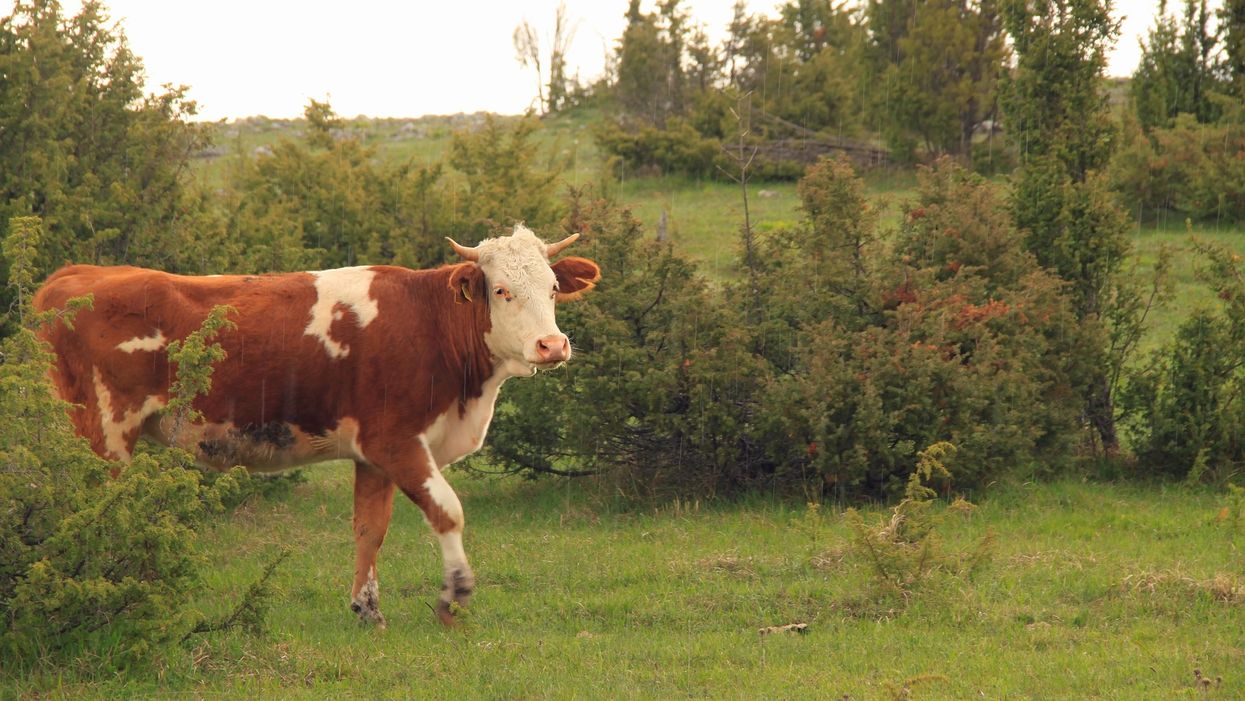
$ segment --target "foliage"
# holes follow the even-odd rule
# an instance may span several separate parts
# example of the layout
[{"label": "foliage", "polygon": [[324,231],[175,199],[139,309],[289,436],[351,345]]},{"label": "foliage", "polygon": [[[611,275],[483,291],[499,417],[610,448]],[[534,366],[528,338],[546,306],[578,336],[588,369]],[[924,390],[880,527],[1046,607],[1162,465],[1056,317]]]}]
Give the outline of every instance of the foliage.
[{"label": "foliage", "polygon": [[249,586],[229,613],[214,621],[201,620],[182,638],[183,642],[193,635],[206,633],[226,631],[239,628],[253,635],[258,635],[265,632],[272,593],[271,580],[278,567],[287,559],[291,551],[286,548],[264,567],[260,576]]},{"label": "foliage", "polygon": [[603,150],[617,157],[619,166],[625,166],[626,170],[617,175],[654,171],[665,174],[681,173],[698,176],[711,176],[720,159],[720,143],[717,139],[706,137],[682,118],[671,118],[663,128],[641,124],[629,127],[620,122],[605,120],[594,126],[593,135]]},{"label": "foliage", "polygon": [[659,13],[641,13],[639,0],[630,0],[627,13],[627,24],[619,41],[617,53],[617,73],[613,93],[625,112],[661,126],[669,115],[681,113],[683,93],[682,44],[684,40],[686,15],[678,7],[679,0],[665,0],[659,2]]},{"label": "foliage", "polygon": [[[223,329],[236,329],[236,324],[225,317],[237,311],[231,307],[219,305],[213,307],[198,329],[185,338],[169,342],[167,349],[169,360],[177,366],[176,378],[169,387],[170,398],[164,412],[174,416],[179,429],[184,422],[200,421],[203,417],[193,406],[193,400],[211,391],[212,366],[227,356],[220,344],[210,342]],[[179,431],[173,430],[173,436]]]},{"label": "foliage", "polygon": [[1112,382],[1125,357],[1110,353],[1111,325],[1125,322],[1118,310],[1135,308],[1130,299],[1136,291],[1122,283],[1121,266],[1129,251],[1127,216],[1115,203],[1102,174],[1114,149],[1114,132],[1101,83],[1107,49],[1119,29],[1102,0],[1040,0],[1035,4],[1019,0],[1007,0],[1003,5],[1004,23],[1013,40],[1018,67],[1004,82],[1003,101],[1009,136],[1020,152],[1022,165],[1014,180],[1011,204],[1016,226],[1025,233],[1027,248],[1036,255],[1038,262],[1068,282],[1078,318],[1089,332],[1100,334],[1096,349],[1087,347],[1083,362],[1099,369],[1084,385],[1085,417],[1106,452],[1111,453],[1118,447]]},{"label": "foliage", "polygon": [[[457,232],[464,232],[469,243],[516,222],[523,222],[537,230],[543,230],[556,224],[562,213],[554,196],[565,164],[553,159],[543,165],[539,160],[539,151],[533,142],[533,136],[540,123],[534,118],[526,117],[509,126],[490,114],[479,131],[454,133],[449,163],[466,177],[466,186],[461,194],[452,227]],[[445,250],[444,245],[438,245],[437,250]]]},{"label": "foliage", "polygon": [[1239,350],[1245,335],[1245,280],[1237,256],[1218,246],[1202,242],[1198,247],[1210,264],[1201,273],[1224,303],[1220,310],[1196,310],[1178,327],[1174,339],[1152,354],[1147,363],[1129,376],[1123,400],[1137,458],[1148,473],[1193,479],[1225,479],[1245,466],[1245,374],[1242,370],[1245,360]]},{"label": "foliage", "polygon": [[1245,99],[1245,0],[1225,0],[1218,11],[1219,35],[1223,42],[1222,72],[1229,93],[1238,99]]},{"label": "foliage", "polygon": [[248,272],[289,271],[370,263],[394,263],[417,266],[440,262],[441,237],[454,216],[439,165],[418,168],[411,164],[388,165],[377,163],[374,150],[350,133],[328,104],[311,100],[304,111],[308,124],[304,140],[283,138],[268,151],[244,158],[229,175],[225,201],[230,239],[241,246],[237,266]]},{"label": "foliage", "polygon": [[[72,323],[70,318],[26,311],[26,323],[3,342],[0,370],[0,449],[0,649],[16,666],[88,652],[112,665],[125,666],[147,657],[158,644],[174,639],[192,620],[184,601],[195,579],[194,530],[207,514],[220,509],[222,500],[236,487],[232,480],[221,480],[211,488],[202,487],[195,471],[166,469],[150,456],[140,454],[119,476],[108,480],[109,467],[70,428],[65,404],[56,398],[48,376],[52,356],[32,330],[44,323]],[[4,247],[7,255],[37,247],[38,222],[14,221]],[[12,284],[23,285],[31,278],[30,255],[10,257]],[[18,290],[18,298],[27,299],[30,290]]]},{"label": "foliage", "polygon": [[889,516],[870,524],[856,509],[848,508],[843,517],[852,534],[851,553],[867,563],[873,575],[872,584],[874,596],[899,597],[905,601],[912,597],[936,573],[971,574],[989,559],[994,537],[988,534],[970,549],[959,552],[945,550],[940,532],[945,516],[933,512],[935,492],[926,485],[931,479],[950,480],[951,474],[945,463],[956,458],[956,446],[940,441],[918,452],[917,466],[909,478],[904,498],[892,508]]},{"label": "foliage", "polygon": [[865,93],[872,96],[871,110],[877,117],[880,129],[894,153],[913,154],[918,144],[929,157],[947,153],[971,159],[973,138],[980,125],[997,117],[997,86],[1009,56],[996,1],[964,2],[949,0],[916,3],[909,0],[871,0],[866,7],[866,19],[871,29],[868,53],[871,71],[878,83]]},{"label": "foliage", "polygon": [[1120,193],[1125,204],[1141,220],[1153,220],[1166,213],[1185,213],[1198,220],[1228,223],[1245,221],[1245,165],[1239,157],[1245,146],[1245,103],[1224,98],[1217,101],[1223,109],[1224,118],[1215,123],[1201,124],[1190,113],[1177,116],[1169,127],[1154,128],[1147,134],[1134,124],[1126,123],[1124,143],[1112,162],[1109,172],[1113,188]]},{"label": "foliage", "polygon": [[826,130],[839,134],[855,132],[860,122],[860,99],[856,94],[853,78],[858,72],[860,46],[864,40],[862,27],[854,22],[851,12],[843,3],[801,1],[782,3],[777,9],[778,17],[744,15],[743,3],[737,3],[724,52],[728,54],[730,73],[722,78],[737,93],[750,93],[757,99],[758,112],[777,118],[764,126],[778,134],[786,130],[779,121],[791,123],[811,132]]},{"label": "foliage", "polygon": [[749,460],[739,434],[745,430],[748,399],[764,376],[723,306],[715,302],[703,279],[668,245],[641,236],[638,222],[624,211],[583,191],[573,191],[564,230],[584,233],[575,253],[594,259],[607,272],[592,294],[559,310],[561,327],[572,332],[576,356],[568,369],[509,387],[490,433],[489,451],[511,469],[596,471],[613,467],[609,479],[630,493],[677,491],[700,494],[736,487],[748,476]]},{"label": "foliage", "polygon": [[580,253],[598,261],[607,273],[593,294],[561,310],[562,325],[574,333],[576,356],[566,371],[508,388],[490,435],[490,453],[512,471],[577,473],[607,471],[603,479],[626,493],[726,494],[764,484],[790,491],[801,489],[849,494],[898,492],[916,466],[918,447],[946,440],[959,444],[964,464],[957,477],[967,486],[982,483],[1009,466],[1063,458],[1076,414],[1077,355],[1083,342],[1059,280],[1039,269],[986,183],[946,162],[924,176],[918,201],[912,204],[896,250],[887,247],[876,229],[876,217],[849,165],[827,160],[811,170],[799,186],[807,221],[802,228],[761,237],[750,275],[717,293],[665,244],[643,238],[631,216],[580,191],[573,198],[566,228],[585,232]]},{"label": "foliage", "polygon": [[196,109],[183,88],[168,88],[158,93],[145,93],[142,62],[129,49],[122,32],[111,24],[100,2],[85,2],[77,15],[66,18],[59,3],[52,0],[16,1],[11,14],[0,23],[0,178],[0,238],[11,217],[29,215],[42,217],[47,234],[32,276],[40,280],[65,261],[146,264],[172,270],[204,272],[218,261],[219,229],[208,226],[211,217],[189,185],[189,158],[207,144],[207,126],[189,122]]},{"label": "foliage", "polygon": [[[810,171],[804,191],[814,235],[783,240],[786,264],[774,267],[767,308],[772,314],[768,357],[783,369],[767,389],[761,421],[770,460],[792,474],[818,478],[826,487],[845,493],[899,491],[916,464],[918,447],[948,440],[959,446],[963,465],[957,475],[966,485],[981,483],[1009,465],[1026,464],[1038,457],[1056,463],[1067,453],[1067,436],[1075,418],[1076,352],[1082,342],[1060,282],[1040,269],[999,207],[989,185],[945,161],[922,175],[917,200],[908,206],[896,251],[880,251],[867,214],[848,194],[854,186],[849,170],[824,164]],[[789,350],[783,358],[780,326],[771,325],[785,315]]]},{"label": "foliage", "polygon": [[1144,128],[1167,127],[1182,113],[1192,115],[1200,124],[1214,121],[1219,113],[1217,107],[1210,94],[1221,89],[1218,68],[1215,64],[1218,38],[1208,27],[1210,16],[1206,0],[1185,0],[1183,21],[1168,15],[1165,0],[1159,6],[1154,26],[1141,44],[1142,54],[1129,86],[1137,117]]},{"label": "foliage", "polygon": [[[827,2],[794,1],[781,4],[775,18],[747,15],[745,3],[738,3],[724,45],[711,47],[702,28],[693,27],[677,0],[659,2],[657,12],[641,13],[638,0],[629,4],[628,23],[617,48],[617,75],[612,85],[613,113],[595,135],[603,149],[631,168],[658,168],[661,172],[713,176],[721,141],[734,135],[734,127],[741,117],[731,108],[747,96],[755,106],[755,119],[749,114],[751,144],[776,139],[799,140],[817,139],[822,131],[837,136],[858,131],[860,110],[853,80],[863,33],[847,8]],[[767,177],[795,179],[805,165],[780,154],[757,165]]]}]

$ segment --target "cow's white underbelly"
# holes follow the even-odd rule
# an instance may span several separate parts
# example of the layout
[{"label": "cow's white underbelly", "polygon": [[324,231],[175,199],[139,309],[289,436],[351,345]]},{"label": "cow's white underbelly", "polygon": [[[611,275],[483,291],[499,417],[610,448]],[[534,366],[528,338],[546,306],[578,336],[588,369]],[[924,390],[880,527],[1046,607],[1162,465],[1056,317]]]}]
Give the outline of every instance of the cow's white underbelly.
[{"label": "cow's white underbelly", "polygon": [[443,467],[453,463],[478,450],[482,445],[493,415],[500,387],[508,376],[498,372],[483,383],[481,396],[468,401],[464,412],[460,415],[458,404],[454,404],[431,425],[423,435],[437,466]]}]

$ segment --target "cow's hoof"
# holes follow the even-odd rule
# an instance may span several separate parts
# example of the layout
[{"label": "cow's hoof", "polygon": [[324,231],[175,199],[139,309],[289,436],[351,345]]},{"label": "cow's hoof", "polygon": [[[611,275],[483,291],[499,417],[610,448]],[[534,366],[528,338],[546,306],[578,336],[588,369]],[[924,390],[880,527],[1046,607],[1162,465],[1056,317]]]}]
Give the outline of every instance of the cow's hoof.
[{"label": "cow's hoof", "polygon": [[456,624],[456,619],[453,612],[454,605],[450,602],[442,600],[438,600],[437,605],[435,609],[435,613],[440,623],[446,627],[452,627]]},{"label": "cow's hoof", "polygon": [[353,602],[351,605],[351,610],[356,613],[362,623],[369,624],[381,629],[386,628],[387,624],[384,616],[374,604],[369,606],[367,602]]},{"label": "cow's hoof", "polygon": [[442,587],[443,600],[451,600],[461,607],[466,607],[474,590],[475,583],[474,576],[470,569],[456,569],[446,575],[446,580]]}]

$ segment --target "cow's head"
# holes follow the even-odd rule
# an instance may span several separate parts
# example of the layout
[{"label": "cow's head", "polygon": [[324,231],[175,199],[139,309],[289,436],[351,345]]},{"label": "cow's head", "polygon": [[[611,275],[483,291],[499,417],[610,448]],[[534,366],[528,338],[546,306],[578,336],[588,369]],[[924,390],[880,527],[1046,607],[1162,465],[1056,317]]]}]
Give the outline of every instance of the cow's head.
[{"label": "cow's head", "polygon": [[473,248],[464,247],[450,239],[450,243],[458,255],[483,272],[483,290],[488,299],[491,327],[484,339],[491,353],[501,364],[502,370],[514,375],[534,374],[538,369],[555,367],[570,359],[571,347],[567,336],[560,331],[555,321],[555,302],[573,299],[593,287],[601,275],[598,266],[592,261],[577,257],[568,257],[551,264],[550,260],[579,237],[576,233],[555,244],[546,244],[524,225],[518,224],[511,235],[485,240]]}]

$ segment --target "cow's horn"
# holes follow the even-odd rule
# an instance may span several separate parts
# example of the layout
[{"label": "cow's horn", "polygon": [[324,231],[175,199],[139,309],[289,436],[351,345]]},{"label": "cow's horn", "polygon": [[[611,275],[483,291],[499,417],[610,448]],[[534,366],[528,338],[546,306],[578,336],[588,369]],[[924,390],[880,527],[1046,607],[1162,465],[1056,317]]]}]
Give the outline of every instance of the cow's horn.
[{"label": "cow's horn", "polygon": [[450,244],[456,253],[463,259],[469,261],[478,262],[479,258],[479,251],[474,247],[465,247],[453,240],[452,238],[446,237],[446,239]]},{"label": "cow's horn", "polygon": [[546,252],[547,258],[551,258],[556,255],[576,241],[580,237],[580,233],[574,233],[559,242],[548,244]]}]

